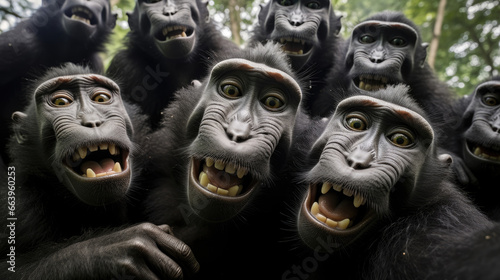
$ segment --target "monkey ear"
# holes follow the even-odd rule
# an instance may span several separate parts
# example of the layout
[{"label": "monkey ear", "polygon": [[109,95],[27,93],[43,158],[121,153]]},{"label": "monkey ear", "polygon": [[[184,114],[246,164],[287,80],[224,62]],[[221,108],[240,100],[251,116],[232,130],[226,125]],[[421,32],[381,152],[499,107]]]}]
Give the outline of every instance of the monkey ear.
[{"label": "monkey ear", "polygon": [[113,19],[110,21],[109,26],[112,29],[114,29],[116,25],[117,17],[118,19],[118,15],[119,14],[116,13],[112,14]]},{"label": "monkey ear", "polygon": [[423,52],[420,64],[421,69],[422,68],[424,67],[427,56],[427,49],[429,45],[429,43],[425,42],[421,44],[422,49],[423,51],[421,52]]},{"label": "monkey ear", "polygon": [[452,165],[453,161],[453,159],[451,155],[444,153],[443,154],[439,154],[438,157],[439,161],[443,162],[445,164],[449,167]]},{"label": "monkey ear", "polygon": [[24,124],[27,117],[26,113],[21,112],[17,111],[12,114],[13,126],[13,128],[16,139],[19,144],[23,144],[27,139],[27,134],[25,129],[26,127]]},{"label": "monkey ear", "polygon": [[191,85],[197,88],[201,87],[202,83],[198,80],[194,79],[196,80],[192,80],[191,83]]}]

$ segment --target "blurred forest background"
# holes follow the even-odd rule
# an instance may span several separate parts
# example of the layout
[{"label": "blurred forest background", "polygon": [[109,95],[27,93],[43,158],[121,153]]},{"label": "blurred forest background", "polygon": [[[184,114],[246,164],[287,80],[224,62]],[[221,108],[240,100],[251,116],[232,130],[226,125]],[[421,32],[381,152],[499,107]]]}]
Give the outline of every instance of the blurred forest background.
[{"label": "blurred forest background", "polygon": [[[457,94],[462,95],[471,93],[478,82],[495,75],[500,75],[500,0],[457,0],[449,1],[423,0],[330,0],[336,13],[343,16],[342,36],[347,39],[353,27],[363,19],[376,12],[386,10],[395,10],[403,12],[420,27],[425,42],[430,42],[428,60],[442,80],[447,82]],[[224,35],[243,46],[250,36],[261,5],[270,0],[209,0],[209,7],[213,20]],[[0,33],[8,30],[21,20],[27,17],[41,5],[41,0],[0,0]],[[108,63],[115,52],[122,47],[123,38],[128,31],[127,17],[126,13],[132,10],[135,4],[135,0],[111,0],[114,12],[118,14],[118,22],[113,36],[108,45],[108,52],[102,55]]]}]

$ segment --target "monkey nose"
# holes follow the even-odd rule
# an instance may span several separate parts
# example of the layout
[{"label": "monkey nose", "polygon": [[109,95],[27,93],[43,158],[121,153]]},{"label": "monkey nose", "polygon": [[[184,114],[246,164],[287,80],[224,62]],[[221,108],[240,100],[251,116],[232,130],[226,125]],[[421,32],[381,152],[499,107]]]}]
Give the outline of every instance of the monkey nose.
[{"label": "monkey nose", "polygon": [[91,115],[85,115],[81,117],[81,123],[83,126],[92,128],[95,127],[99,127],[102,123],[102,122],[98,116],[93,114]]},{"label": "monkey nose", "polygon": [[292,14],[289,20],[290,24],[293,26],[300,26],[303,22],[302,15],[298,14],[294,14],[296,13]]},{"label": "monkey nose", "polygon": [[250,138],[250,133],[251,127],[250,123],[237,120],[232,120],[226,130],[226,135],[227,133],[228,138],[235,142],[242,142]]},{"label": "monkey nose", "polygon": [[358,147],[350,153],[347,157],[347,162],[349,166],[355,169],[364,169],[370,167],[370,165],[374,158],[373,154],[369,151],[365,151],[361,149]]},{"label": "monkey nose", "polygon": [[380,63],[384,61],[385,59],[385,55],[383,51],[374,50],[370,55],[370,58],[371,62],[376,63]]}]

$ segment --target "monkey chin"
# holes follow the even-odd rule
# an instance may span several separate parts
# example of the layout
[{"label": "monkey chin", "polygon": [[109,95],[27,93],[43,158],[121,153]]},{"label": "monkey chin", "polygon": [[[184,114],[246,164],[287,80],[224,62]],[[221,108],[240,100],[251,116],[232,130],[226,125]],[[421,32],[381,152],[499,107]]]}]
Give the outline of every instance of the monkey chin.
[{"label": "monkey chin", "polygon": [[[234,175],[224,174],[224,167],[222,170],[214,169],[215,165],[221,164],[221,161],[216,161],[209,158],[202,160],[193,158],[190,162],[189,167],[189,175],[187,191],[188,202],[195,214],[208,221],[215,222],[221,222],[229,220],[239,214],[249,203],[257,191],[260,180],[254,180],[247,169],[235,167]],[[224,176],[227,180],[232,181],[236,180],[239,184],[229,188],[220,186],[218,187],[210,182],[206,173],[209,173],[215,170],[215,175],[210,176]],[[238,179],[234,178],[242,177]]]},{"label": "monkey chin", "polygon": [[[342,187],[339,185],[325,183],[322,186],[318,184],[310,184],[308,193],[299,211],[298,218],[298,233],[305,244],[312,249],[316,250],[325,251],[336,250],[341,248],[344,250],[352,244],[357,244],[360,239],[364,239],[378,221],[375,211],[366,205],[366,200],[359,196],[352,198],[353,194],[349,193],[346,195],[342,193]],[[344,208],[342,213],[333,213],[339,211],[326,211],[323,206],[319,206],[318,201],[323,205],[325,200],[329,200],[327,208]],[[336,215],[341,218],[332,218],[332,214]],[[329,248],[324,248],[324,244],[329,244]],[[354,201],[354,206],[344,206],[347,204],[353,204]],[[335,199],[337,202],[330,202]]]}]

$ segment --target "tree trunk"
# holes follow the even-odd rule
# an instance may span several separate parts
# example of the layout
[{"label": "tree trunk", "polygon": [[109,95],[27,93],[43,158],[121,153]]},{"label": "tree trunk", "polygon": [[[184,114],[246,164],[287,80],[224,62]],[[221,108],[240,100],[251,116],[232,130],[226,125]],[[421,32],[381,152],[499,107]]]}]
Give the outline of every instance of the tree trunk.
[{"label": "tree trunk", "polygon": [[232,38],[235,43],[239,45],[241,44],[240,29],[240,19],[239,11],[236,9],[238,5],[237,0],[229,0],[229,5],[228,5],[230,20],[230,29],[232,34]]},{"label": "tree trunk", "polygon": [[428,58],[428,62],[430,66],[430,67],[434,69],[436,55],[437,53],[442,27],[445,10],[446,2],[446,0],[440,0],[440,1],[437,14],[433,32],[433,37],[431,42],[430,47]]}]

